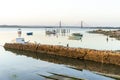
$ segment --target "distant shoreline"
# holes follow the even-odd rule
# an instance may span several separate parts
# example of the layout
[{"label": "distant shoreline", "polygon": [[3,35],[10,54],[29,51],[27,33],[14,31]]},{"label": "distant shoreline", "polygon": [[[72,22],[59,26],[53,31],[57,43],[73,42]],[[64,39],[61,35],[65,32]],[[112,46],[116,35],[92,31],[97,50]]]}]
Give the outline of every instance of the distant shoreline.
[{"label": "distant shoreline", "polygon": [[[117,38],[115,39],[120,40],[120,30],[116,30],[110,31],[112,30],[107,31],[100,29],[96,30],[90,31],[88,32],[91,33],[103,34],[112,38]],[[108,41],[108,38],[107,39]]]},{"label": "distant shoreline", "polygon": [[[17,25],[0,25],[0,28],[60,28],[59,26],[23,26],[19,25],[21,26]],[[82,27],[82,28],[79,26],[62,26],[61,28],[75,28],[88,29],[120,29],[120,27]]]}]

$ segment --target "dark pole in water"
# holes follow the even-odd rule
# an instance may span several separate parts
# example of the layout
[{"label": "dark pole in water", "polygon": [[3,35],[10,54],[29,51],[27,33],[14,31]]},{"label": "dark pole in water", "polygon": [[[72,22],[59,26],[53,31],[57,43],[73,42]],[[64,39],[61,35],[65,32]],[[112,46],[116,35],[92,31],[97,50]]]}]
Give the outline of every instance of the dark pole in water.
[{"label": "dark pole in water", "polygon": [[81,28],[83,28],[83,21],[81,21]]},{"label": "dark pole in water", "polygon": [[61,28],[61,20],[59,23],[59,28]]}]

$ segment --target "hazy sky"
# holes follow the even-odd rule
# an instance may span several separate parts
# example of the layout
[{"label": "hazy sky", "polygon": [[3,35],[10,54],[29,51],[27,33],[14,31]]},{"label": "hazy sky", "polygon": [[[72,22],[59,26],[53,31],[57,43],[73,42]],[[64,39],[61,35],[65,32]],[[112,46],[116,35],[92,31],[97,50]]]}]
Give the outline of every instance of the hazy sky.
[{"label": "hazy sky", "polygon": [[79,26],[82,19],[85,23],[85,26],[120,26],[120,0],[0,0],[0,24],[15,25],[58,25],[58,23],[61,19],[62,23],[62,25],[71,25]]}]

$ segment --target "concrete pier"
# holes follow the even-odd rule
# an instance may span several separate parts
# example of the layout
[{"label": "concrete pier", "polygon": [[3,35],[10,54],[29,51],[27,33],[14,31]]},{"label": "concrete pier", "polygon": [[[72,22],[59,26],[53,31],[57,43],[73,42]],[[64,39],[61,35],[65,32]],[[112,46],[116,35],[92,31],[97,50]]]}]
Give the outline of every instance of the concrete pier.
[{"label": "concrete pier", "polygon": [[7,43],[3,46],[6,48],[10,49],[14,49],[26,51],[35,52],[39,54],[40,53],[44,53],[54,55],[68,57],[72,58],[81,59],[93,61],[103,63],[110,64],[119,65],[120,67],[120,52],[111,51],[105,50],[107,51],[103,50],[96,50],[92,49],[80,48],[73,48],[67,47],[56,45],[50,45],[36,44],[28,43],[30,44],[25,44],[11,43]]}]

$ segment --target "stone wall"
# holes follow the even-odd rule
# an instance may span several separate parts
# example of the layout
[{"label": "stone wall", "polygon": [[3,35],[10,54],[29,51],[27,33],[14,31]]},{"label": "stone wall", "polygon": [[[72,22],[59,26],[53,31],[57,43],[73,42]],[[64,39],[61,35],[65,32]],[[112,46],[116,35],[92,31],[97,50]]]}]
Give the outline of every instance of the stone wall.
[{"label": "stone wall", "polygon": [[90,49],[82,48],[74,48],[66,47],[55,45],[48,45],[36,44],[32,44],[28,43],[30,44],[25,44],[11,43],[7,43],[3,46],[6,48],[21,50],[34,52],[41,53],[46,53],[48,54],[61,56],[80,59],[90,60],[92,61],[104,63],[111,64],[119,65],[120,67],[120,52],[109,51],[99,50]]}]

